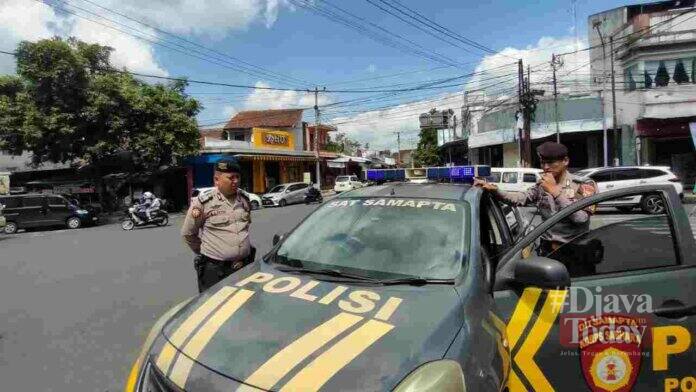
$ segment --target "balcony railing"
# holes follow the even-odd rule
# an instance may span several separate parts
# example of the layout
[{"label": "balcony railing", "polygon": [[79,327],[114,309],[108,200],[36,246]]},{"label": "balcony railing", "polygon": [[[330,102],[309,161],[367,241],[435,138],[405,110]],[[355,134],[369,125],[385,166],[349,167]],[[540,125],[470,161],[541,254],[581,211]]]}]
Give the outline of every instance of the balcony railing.
[{"label": "balcony railing", "polygon": [[252,149],[253,147],[251,143],[246,141],[228,140],[224,140],[206,137],[204,140],[204,148],[209,149],[225,149],[229,148],[240,149]]}]

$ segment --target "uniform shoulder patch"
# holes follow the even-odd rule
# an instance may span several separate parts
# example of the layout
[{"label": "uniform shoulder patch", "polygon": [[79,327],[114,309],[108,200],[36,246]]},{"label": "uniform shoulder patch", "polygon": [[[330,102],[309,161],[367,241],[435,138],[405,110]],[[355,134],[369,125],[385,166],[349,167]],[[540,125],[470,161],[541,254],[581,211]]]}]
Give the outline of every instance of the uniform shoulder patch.
[{"label": "uniform shoulder patch", "polygon": [[209,191],[202,192],[198,195],[198,199],[201,203],[205,203],[209,201],[213,198],[213,190],[207,190]]}]

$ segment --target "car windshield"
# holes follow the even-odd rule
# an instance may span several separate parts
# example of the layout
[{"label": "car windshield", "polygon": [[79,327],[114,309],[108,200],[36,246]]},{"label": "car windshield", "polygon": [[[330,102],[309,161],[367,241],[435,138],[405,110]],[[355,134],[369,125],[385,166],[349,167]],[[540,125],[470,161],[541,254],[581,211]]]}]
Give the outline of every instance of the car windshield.
[{"label": "car windshield", "polygon": [[268,193],[278,193],[284,191],[285,187],[284,185],[279,185],[271,189]]},{"label": "car windshield", "polygon": [[434,199],[380,198],[356,198],[332,201],[316,211],[291,233],[276,251],[275,259],[282,263],[292,261],[308,268],[335,269],[346,272],[381,279],[412,277],[431,279],[453,279],[460,273],[468,245],[463,234],[466,227],[464,210],[468,207],[465,203]]},{"label": "car windshield", "polygon": [[336,182],[348,182],[350,178],[347,176],[339,176],[338,178],[337,176]]}]

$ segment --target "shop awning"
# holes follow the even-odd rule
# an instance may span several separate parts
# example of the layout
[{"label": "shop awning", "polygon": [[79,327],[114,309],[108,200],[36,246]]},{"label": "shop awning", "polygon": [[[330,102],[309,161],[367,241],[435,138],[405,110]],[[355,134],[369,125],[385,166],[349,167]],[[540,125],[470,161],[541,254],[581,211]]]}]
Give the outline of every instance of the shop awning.
[{"label": "shop awning", "polygon": [[[502,129],[469,135],[468,148],[477,148],[487,146],[516,142],[516,131],[513,127],[506,129]],[[591,120],[578,120],[559,122],[559,130],[561,134],[602,130],[602,124],[601,119],[595,119]],[[550,136],[556,133],[555,123],[546,123],[542,124],[533,124],[531,132],[531,139],[535,140]]]},{"label": "shop awning", "polygon": [[309,161],[313,162],[316,161],[316,157],[304,156],[295,156],[273,155],[258,155],[243,154],[239,154],[234,157],[241,160],[262,161]]}]

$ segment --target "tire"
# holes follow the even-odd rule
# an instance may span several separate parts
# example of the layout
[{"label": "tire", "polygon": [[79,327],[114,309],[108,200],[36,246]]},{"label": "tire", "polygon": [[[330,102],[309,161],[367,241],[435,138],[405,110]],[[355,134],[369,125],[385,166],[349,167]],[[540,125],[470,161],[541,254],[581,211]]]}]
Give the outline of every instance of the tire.
[{"label": "tire", "polygon": [[158,221],[157,226],[163,227],[168,225],[169,221],[168,215],[163,215],[160,221]]},{"label": "tire", "polygon": [[80,228],[82,224],[81,220],[77,217],[71,217],[66,220],[66,224],[67,228],[72,230]]},{"label": "tire", "polygon": [[18,229],[18,227],[16,223],[14,222],[6,222],[6,225],[3,230],[5,234],[13,234],[17,233]]},{"label": "tire", "polygon": [[657,195],[648,195],[643,197],[640,204],[641,209],[644,213],[653,215],[660,214],[664,213],[665,209],[664,201],[661,196]]},{"label": "tire", "polygon": [[254,210],[258,210],[260,206],[258,202],[254,200],[250,202],[251,206],[251,209]]},{"label": "tire", "polygon": [[135,225],[135,223],[130,219],[126,219],[122,221],[121,226],[123,230],[129,231],[134,229]]},{"label": "tire", "polygon": [[634,206],[620,206],[615,208],[617,209],[617,210],[623,213],[629,213],[634,210]]},{"label": "tire", "polygon": [[285,199],[281,199],[279,202],[279,206],[281,207],[285,207],[287,205],[287,201]]}]

